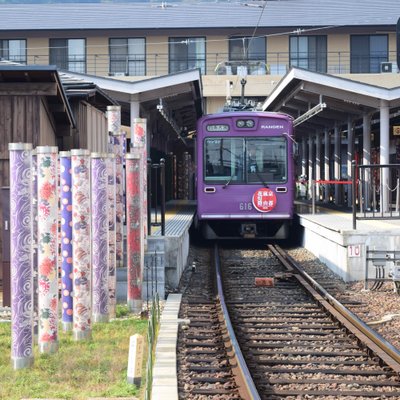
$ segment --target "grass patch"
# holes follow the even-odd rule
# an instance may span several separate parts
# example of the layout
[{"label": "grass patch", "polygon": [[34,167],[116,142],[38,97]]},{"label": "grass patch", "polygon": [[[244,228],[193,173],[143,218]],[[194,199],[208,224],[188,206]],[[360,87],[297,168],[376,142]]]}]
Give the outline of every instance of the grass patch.
[{"label": "grass patch", "polygon": [[14,371],[11,364],[11,323],[0,323],[0,399],[43,398],[84,399],[88,397],[124,397],[135,396],[139,398],[143,396],[143,384],[141,389],[126,383],[126,374],[129,346],[129,337],[137,333],[145,336],[147,328],[147,321],[134,317],[127,317],[127,312],[122,320],[117,319],[107,323],[93,325],[92,340],[84,342],[75,342],[72,338],[72,333],[59,332],[59,351],[53,355],[39,354],[36,345],[34,352],[35,359],[34,366],[29,369]]}]

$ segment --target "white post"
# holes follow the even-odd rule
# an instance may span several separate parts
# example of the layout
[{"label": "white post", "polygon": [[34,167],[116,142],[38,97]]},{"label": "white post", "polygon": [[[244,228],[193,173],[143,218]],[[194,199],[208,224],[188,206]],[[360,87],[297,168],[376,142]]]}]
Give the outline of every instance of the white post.
[{"label": "white post", "polygon": [[[326,128],[324,132],[324,180],[328,181],[329,179],[330,181],[330,137],[328,129]],[[329,202],[329,189],[330,185],[329,184],[325,184],[324,198],[324,202]]]},{"label": "white post", "polygon": [[[387,101],[381,99],[380,110],[380,165],[389,164],[389,105]],[[381,212],[385,213],[389,211],[389,172],[388,168],[384,168],[382,172],[381,192]]]}]

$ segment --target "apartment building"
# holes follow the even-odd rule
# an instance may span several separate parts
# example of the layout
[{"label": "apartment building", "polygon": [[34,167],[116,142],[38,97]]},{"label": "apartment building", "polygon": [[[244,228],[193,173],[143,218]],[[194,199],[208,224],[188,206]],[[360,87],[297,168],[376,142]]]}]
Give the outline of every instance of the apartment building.
[{"label": "apartment building", "polygon": [[313,71],[337,75],[360,81],[389,87],[398,86],[400,82],[396,61],[396,25],[400,12],[400,2],[396,0],[375,1],[371,0],[325,2],[317,0],[271,0],[257,1],[115,3],[37,4],[0,4],[0,58],[28,64],[46,65],[50,64],[69,71],[136,81],[195,68],[201,69],[206,109],[208,113],[221,110],[227,99],[234,103],[242,98],[253,103],[263,102],[283,76],[293,66]]}]

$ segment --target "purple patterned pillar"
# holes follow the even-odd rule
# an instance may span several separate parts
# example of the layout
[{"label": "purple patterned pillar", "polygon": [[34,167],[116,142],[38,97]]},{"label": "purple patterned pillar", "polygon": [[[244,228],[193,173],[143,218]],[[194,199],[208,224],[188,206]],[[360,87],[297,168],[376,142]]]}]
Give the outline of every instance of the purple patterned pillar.
[{"label": "purple patterned pillar", "polygon": [[126,224],[127,230],[127,302],[129,311],[137,313],[142,312],[142,266],[141,261],[142,229],[141,225],[142,219],[142,198],[141,194],[142,188],[140,181],[141,160],[139,155],[132,153],[126,155],[126,187],[127,201],[126,208],[127,222]]},{"label": "purple patterned pillar", "polygon": [[40,353],[55,353],[58,349],[58,189],[58,148],[51,146],[41,146],[36,148],[37,154],[37,181],[38,203],[38,230],[37,235],[38,249],[38,276],[39,298],[38,300],[39,316],[38,344]]},{"label": "purple patterned pillar", "polygon": [[12,317],[11,326],[12,333],[11,344],[11,356],[13,368],[17,370],[31,366],[34,360],[32,348],[33,344],[33,294],[32,226],[32,192],[31,155],[32,145],[23,143],[9,143],[10,159],[10,240]]},{"label": "purple patterned pillar", "polygon": [[62,306],[62,323],[64,331],[71,331],[73,327],[73,282],[72,278],[73,274],[72,267],[73,269],[72,238],[72,188],[71,165],[71,154],[67,151],[63,151],[59,153],[60,161],[60,197],[61,219],[61,266],[62,288],[61,296]]},{"label": "purple patterned pillar", "polygon": [[38,194],[37,189],[37,160],[36,149],[33,149],[31,155],[32,153],[32,224],[33,228],[32,233],[33,264],[33,321],[34,336],[37,340],[38,330],[38,264],[38,244],[37,240],[38,222],[38,213],[37,198]]},{"label": "purple patterned pillar", "polygon": [[123,177],[124,143],[124,135],[121,134],[121,106],[108,106],[107,109],[108,131],[110,135],[111,149],[115,156],[115,162],[116,166],[115,175],[116,197],[116,225],[115,229],[116,233],[116,245],[115,249],[116,255],[116,263],[117,267],[123,267],[123,211],[124,207],[123,190],[123,183],[124,181]]},{"label": "purple patterned pillar", "polygon": [[90,153],[88,150],[76,149],[71,151],[72,193],[72,235],[73,239],[72,243],[73,251],[73,332],[75,340],[85,340],[91,338],[91,302],[92,280],[91,259],[91,226],[90,217],[91,213],[90,202]]},{"label": "purple patterned pillar", "polygon": [[108,263],[109,259],[108,236],[109,225],[108,222],[108,185],[107,162],[107,154],[103,153],[91,153],[91,188],[92,222],[92,255],[93,277],[93,322],[108,322],[109,318],[109,295],[108,278],[109,272]]},{"label": "purple patterned pillar", "polygon": [[109,153],[107,161],[108,185],[108,220],[109,230],[108,234],[109,254],[109,274],[108,278],[109,296],[109,314],[110,318],[116,318],[116,252],[115,254],[116,237],[115,226],[116,220],[115,207],[116,209],[115,176],[115,158],[114,154]]}]

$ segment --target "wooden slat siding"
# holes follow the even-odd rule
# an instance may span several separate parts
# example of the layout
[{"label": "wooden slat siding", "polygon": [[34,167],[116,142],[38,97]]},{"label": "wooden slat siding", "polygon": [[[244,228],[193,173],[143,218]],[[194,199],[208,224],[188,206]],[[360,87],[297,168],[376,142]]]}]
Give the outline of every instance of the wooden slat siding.
[{"label": "wooden slat siding", "polygon": [[[37,124],[38,128],[39,134],[35,135],[31,139],[34,147],[39,146],[53,146],[57,144],[56,133],[54,130],[54,125],[52,121],[52,116],[48,114],[48,109],[44,103],[40,102],[39,104],[34,104],[35,109],[37,109],[37,113],[39,117],[37,122],[33,116],[33,123]],[[39,130],[40,125],[40,132]]]},{"label": "wooden slat siding", "polygon": [[87,115],[87,126],[86,130],[87,134],[88,146],[89,150],[93,152],[107,152],[107,138],[108,134],[107,129],[107,122],[105,114],[101,111],[91,105],[87,103],[86,105]]},{"label": "wooden slat siding", "polygon": [[4,159],[8,160],[9,156],[8,145],[11,141],[12,135],[12,121],[13,119],[12,114],[12,110],[10,98],[4,97],[0,97],[0,159]]},{"label": "wooden slat siding", "polygon": [[82,102],[80,102],[78,108],[78,113],[79,114],[75,115],[79,132],[78,131],[79,139],[78,144],[78,148],[87,149],[88,147],[87,126],[87,107],[86,103]]},{"label": "wooden slat siding", "polygon": [[[191,208],[185,210],[179,211],[175,216],[165,222],[165,236],[173,237],[176,236],[181,236],[185,230],[189,228],[192,222],[195,212],[195,210]],[[161,228],[158,228],[151,236],[161,236]]]}]

